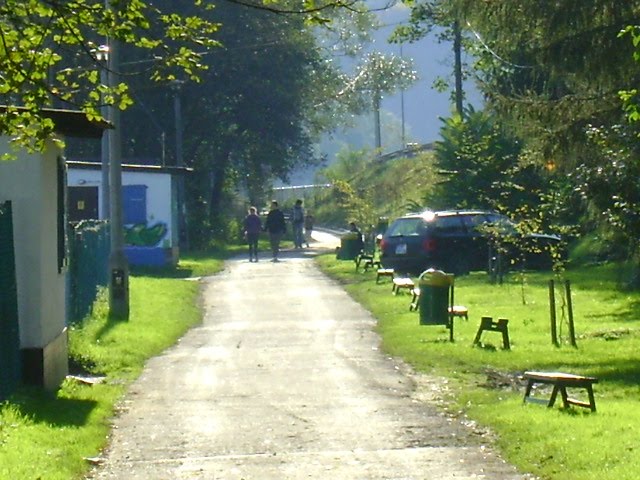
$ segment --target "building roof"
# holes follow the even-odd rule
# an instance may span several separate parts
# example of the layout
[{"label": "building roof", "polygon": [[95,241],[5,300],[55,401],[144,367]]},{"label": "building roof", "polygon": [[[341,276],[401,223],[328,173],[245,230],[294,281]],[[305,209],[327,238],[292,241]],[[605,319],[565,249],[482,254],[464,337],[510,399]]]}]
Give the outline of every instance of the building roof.
[{"label": "building roof", "polygon": [[[189,167],[167,166],[149,165],[139,165],[123,163],[121,167],[123,171],[129,171],[151,173],[183,174],[192,172],[194,170]],[[67,158],[66,163],[69,168],[85,169],[92,170],[101,170],[101,163],[97,162],[82,161],[68,160]]]}]

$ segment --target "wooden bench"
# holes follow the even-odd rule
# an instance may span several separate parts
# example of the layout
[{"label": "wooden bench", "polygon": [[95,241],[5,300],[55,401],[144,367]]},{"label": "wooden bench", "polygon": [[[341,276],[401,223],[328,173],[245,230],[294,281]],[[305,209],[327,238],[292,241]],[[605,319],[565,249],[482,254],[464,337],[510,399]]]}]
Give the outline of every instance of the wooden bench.
[{"label": "wooden bench", "polygon": [[395,275],[395,273],[394,269],[384,268],[379,268],[377,271],[376,279],[376,283],[379,283],[380,279],[386,277],[391,277],[391,279],[393,279]]},{"label": "wooden bench", "polygon": [[[523,402],[544,403],[549,407],[553,406],[556,400],[558,392],[561,394],[564,407],[567,408],[572,405],[588,408],[593,412],[597,410],[593,390],[593,384],[598,382],[597,378],[558,372],[544,372],[528,371],[524,373],[523,378],[527,380],[527,384],[524,396]],[[534,384],[544,384],[553,385],[553,389],[549,400],[530,397]],[[567,388],[579,388],[587,391],[588,398],[587,402],[568,397]]]},{"label": "wooden bench", "polygon": [[499,319],[495,322],[492,317],[481,317],[481,323],[473,343],[475,345],[479,344],[483,331],[493,331],[502,333],[503,345],[504,350],[510,350],[510,343],[508,329],[508,319],[503,318]]},{"label": "wooden bench", "polygon": [[398,294],[402,290],[407,290],[410,292],[415,289],[415,285],[412,279],[408,277],[394,277],[392,280],[393,284],[392,289],[392,294]]},{"label": "wooden bench", "polygon": [[381,268],[381,262],[375,259],[375,254],[362,253],[355,258],[356,266],[356,271],[359,271],[359,267],[360,269],[361,265],[366,273],[372,267],[377,266],[379,270]]},{"label": "wooden bench", "polygon": [[365,272],[369,270],[369,268],[371,268],[375,267],[378,269],[382,268],[380,260],[376,260],[373,258],[364,262],[364,268]]},{"label": "wooden bench", "polygon": [[[448,308],[449,314],[454,317],[463,318],[468,321],[468,309],[466,306],[458,305],[454,305]],[[419,307],[420,288],[416,287],[411,290],[412,300],[410,306],[410,311],[418,311]]]}]

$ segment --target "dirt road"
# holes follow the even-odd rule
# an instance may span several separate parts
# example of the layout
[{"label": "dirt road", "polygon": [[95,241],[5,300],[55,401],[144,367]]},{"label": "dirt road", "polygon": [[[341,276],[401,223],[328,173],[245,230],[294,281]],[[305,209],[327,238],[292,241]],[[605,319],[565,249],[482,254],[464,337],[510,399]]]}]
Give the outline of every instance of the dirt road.
[{"label": "dirt road", "polygon": [[314,243],[310,249],[282,254],[282,262],[231,260],[223,273],[204,280],[204,321],[161,356],[153,358],[122,404],[121,414],[115,419],[111,445],[103,465],[91,474],[94,479],[223,479],[227,480],[368,479],[473,479],[512,480],[525,478],[497,457],[474,430],[442,415],[427,400],[434,380],[415,378],[407,368],[381,353],[372,317],[346,295],[341,288],[318,271],[309,257],[327,243]]}]

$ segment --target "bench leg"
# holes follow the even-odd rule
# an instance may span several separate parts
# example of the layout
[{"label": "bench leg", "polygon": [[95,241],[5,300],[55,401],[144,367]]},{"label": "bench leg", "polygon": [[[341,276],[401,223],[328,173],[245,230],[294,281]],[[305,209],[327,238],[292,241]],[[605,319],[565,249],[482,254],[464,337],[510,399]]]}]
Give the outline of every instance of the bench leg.
[{"label": "bench leg", "polygon": [[569,408],[568,394],[566,390],[566,386],[563,385],[559,387],[559,391],[560,390],[562,396],[564,408]]},{"label": "bench leg", "polygon": [[[552,407],[555,403],[559,388],[561,388],[556,384],[554,384],[553,390],[547,406],[550,407]],[[563,395],[566,395],[566,391],[565,394]]]},{"label": "bench leg", "polygon": [[590,406],[591,411],[594,412],[596,411],[596,407],[594,395],[592,385],[590,384],[585,388],[587,389]]},{"label": "bench leg", "polygon": [[506,350],[510,350],[510,346],[509,335],[507,330],[503,330],[502,332],[503,342],[503,348]]},{"label": "bench leg", "polygon": [[529,398],[534,382],[532,380],[528,380],[527,385],[524,396],[523,401],[523,403],[527,401],[527,398]]}]

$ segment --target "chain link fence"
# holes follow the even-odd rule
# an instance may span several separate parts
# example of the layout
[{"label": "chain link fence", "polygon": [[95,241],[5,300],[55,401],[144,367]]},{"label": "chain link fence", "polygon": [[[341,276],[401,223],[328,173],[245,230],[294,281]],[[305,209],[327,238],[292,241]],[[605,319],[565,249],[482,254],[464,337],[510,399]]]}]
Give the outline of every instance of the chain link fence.
[{"label": "chain link fence", "polygon": [[97,295],[99,287],[106,287],[108,283],[108,263],[110,248],[110,236],[109,225],[107,221],[88,220],[72,225],[69,237],[69,269],[67,301],[68,311],[68,323],[80,323],[90,312]]}]

